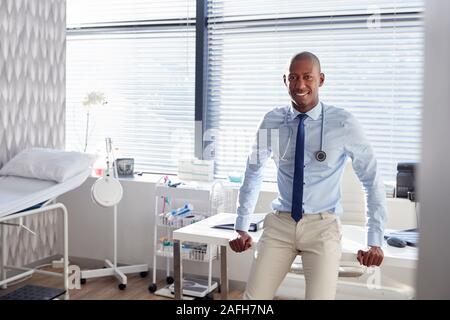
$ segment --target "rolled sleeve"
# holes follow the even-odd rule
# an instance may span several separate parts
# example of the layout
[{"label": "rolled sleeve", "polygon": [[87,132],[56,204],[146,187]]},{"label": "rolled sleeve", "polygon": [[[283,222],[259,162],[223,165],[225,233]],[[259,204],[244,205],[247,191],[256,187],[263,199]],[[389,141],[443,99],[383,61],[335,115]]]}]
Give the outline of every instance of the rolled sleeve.
[{"label": "rolled sleeve", "polygon": [[267,134],[267,130],[264,127],[264,118],[258,127],[256,138],[250,154],[247,159],[246,168],[244,176],[244,179],[239,191],[237,215],[235,226],[235,230],[247,231],[250,225],[250,216],[254,211],[263,179],[263,171],[271,152],[270,147],[267,142],[266,138],[260,138]]},{"label": "rolled sleeve", "polygon": [[384,234],[384,226],[386,222],[386,205],[385,188],[377,166],[376,158],[373,150],[369,142],[365,136],[362,127],[354,117],[351,115],[346,125],[347,125],[347,138],[346,151],[352,160],[353,169],[361,182],[364,188],[366,195],[367,205],[368,227],[367,244],[371,246],[382,246]]}]

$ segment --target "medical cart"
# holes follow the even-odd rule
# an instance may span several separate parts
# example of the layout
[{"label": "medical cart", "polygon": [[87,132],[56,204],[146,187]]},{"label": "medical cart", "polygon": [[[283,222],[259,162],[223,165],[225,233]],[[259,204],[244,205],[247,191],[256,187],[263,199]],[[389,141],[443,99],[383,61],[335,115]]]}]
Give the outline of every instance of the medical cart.
[{"label": "medical cart", "polygon": [[[158,290],[156,280],[157,260],[160,257],[166,260],[166,283],[170,285],[174,282],[171,272],[170,263],[173,258],[173,240],[172,233],[175,230],[202,220],[208,217],[223,211],[224,197],[224,190],[221,182],[192,182],[192,184],[173,184],[167,183],[166,178],[155,186],[155,216],[153,244],[153,281],[148,288],[151,293],[154,293]],[[212,280],[212,261],[217,259],[218,255],[218,250],[217,246],[191,242],[186,242],[182,249],[182,259],[199,262],[207,262],[209,267],[208,278],[207,282],[200,279],[187,279],[183,292],[184,295],[200,298],[212,298],[210,293],[218,287],[218,283]],[[185,208],[193,208],[186,214],[173,217],[170,213],[184,207]]]}]

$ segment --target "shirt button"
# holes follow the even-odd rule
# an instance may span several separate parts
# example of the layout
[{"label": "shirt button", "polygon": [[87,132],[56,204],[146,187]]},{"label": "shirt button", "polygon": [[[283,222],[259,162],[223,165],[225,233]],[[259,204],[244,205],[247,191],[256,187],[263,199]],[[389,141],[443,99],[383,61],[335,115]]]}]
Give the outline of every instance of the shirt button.
[{"label": "shirt button", "polygon": [[304,185],[307,183],[303,182],[303,186]]}]

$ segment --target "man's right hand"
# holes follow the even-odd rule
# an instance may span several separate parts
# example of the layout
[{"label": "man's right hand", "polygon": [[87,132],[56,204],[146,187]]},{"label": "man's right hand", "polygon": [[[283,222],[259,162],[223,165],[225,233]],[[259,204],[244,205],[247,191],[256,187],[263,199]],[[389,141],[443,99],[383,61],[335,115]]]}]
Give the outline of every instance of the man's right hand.
[{"label": "man's right hand", "polygon": [[239,235],[238,237],[234,239],[229,241],[229,244],[232,250],[236,252],[242,252],[246,250],[252,246],[252,238],[247,232],[238,230],[236,231]]}]

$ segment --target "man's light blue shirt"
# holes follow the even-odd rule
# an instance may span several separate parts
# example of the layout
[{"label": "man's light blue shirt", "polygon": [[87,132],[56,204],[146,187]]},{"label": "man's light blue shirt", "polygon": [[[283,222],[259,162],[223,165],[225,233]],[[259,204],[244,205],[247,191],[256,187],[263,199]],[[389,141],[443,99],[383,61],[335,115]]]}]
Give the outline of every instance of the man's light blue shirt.
[{"label": "man's light blue shirt", "polygon": [[[320,102],[312,109],[306,113],[308,116],[305,121],[305,154],[304,169],[303,204],[304,214],[316,214],[322,212],[329,212],[340,215],[344,212],[341,203],[341,183],[343,172],[347,159],[351,157],[353,169],[362,183],[366,193],[367,204],[368,228],[367,245],[381,246],[383,239],[386,216],[386,204],[384,184],[377,168],[377,162],[372,148],[356,118],[344,109],[329,106]],[[236,230],[248,230],[250,222],[250,215],[254,210],[259,193],[263,177],[263,169],[269,157],[273,157],[277,166],[278,198],[272,202],[272,209],[282,211],[291,212],[292,206],[292,195],[295,160],[295,147],[299,121],[297,117],[300,113],[290,105],[273,109],[266,113],[259,125],[257,137],[247,161],[244,180],[239,193],[236,226]],[[324,114],[323,150],[327,156],[325,161],[320,162],[315,159],[315,153],[320,150],[322,123],[322,109]]]}]

